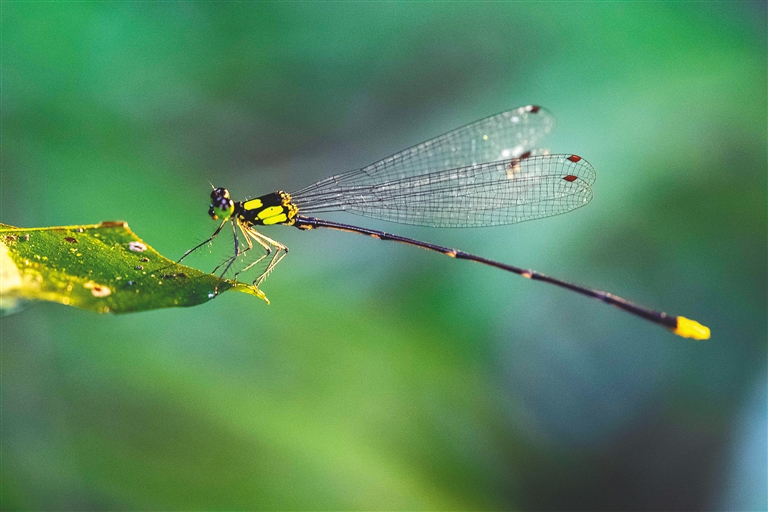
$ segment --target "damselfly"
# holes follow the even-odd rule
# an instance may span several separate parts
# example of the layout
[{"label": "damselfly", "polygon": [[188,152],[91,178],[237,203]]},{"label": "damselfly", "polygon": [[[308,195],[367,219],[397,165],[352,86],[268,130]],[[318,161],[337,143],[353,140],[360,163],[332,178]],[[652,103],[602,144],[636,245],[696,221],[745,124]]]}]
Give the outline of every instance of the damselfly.
[{"label": "damselfly", "polygon": [[[571,154],[550,154],[533,150],[554,127],[554,120],[549,112],[539,106],[526,106],[477,121],[410,148],[363,168],[329,177],[291,194],[281,191],[242,201],[233,201],[226,188],[214,188],[208,214],[221,223],[210,237],[185,253],[180,260],[214,239],[229,222],[234,235],[234,254],[214,270],[224,276],[240,256],[258,246],[263,250],[261,255],[235,273],[234,278],[268,258],[265,270],[252,282],[257,288],[288,252],[287,246],[257,231],[256,226],[285,225],[303,229],[326,228],[366,235],[382,240],[390,240],[441,253],[453,258],[469,260],[517,274],[530,279],[544,281],[608,303],[667,328],[680,336],[701,339],[709,338],[709,329],[693,320],[647,309],[612,294],[588,288],[462,251],[367,228],[318,219],[310,214],[342,211],[398,223],[435,227],[474,227],[504,225],[562,214],[585,205],[591,200],[595,173],[593,167],[581,157]],[[238,230],[242,233],[245,244],[239,239]]]}]

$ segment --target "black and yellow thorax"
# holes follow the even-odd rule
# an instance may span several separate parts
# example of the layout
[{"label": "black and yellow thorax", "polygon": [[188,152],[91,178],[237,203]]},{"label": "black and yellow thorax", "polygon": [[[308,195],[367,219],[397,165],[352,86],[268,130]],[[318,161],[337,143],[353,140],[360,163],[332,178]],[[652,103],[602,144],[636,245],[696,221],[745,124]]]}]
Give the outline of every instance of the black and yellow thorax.
[{"label": "black and yellow thorax", "polygon": [[272,225],[276,224],[293,225],[298,209],[291,201],[290,195],[283,191],[277,191],[257,198],[234,203],[235,210],[234,214],[244,221],[256,225]]}]

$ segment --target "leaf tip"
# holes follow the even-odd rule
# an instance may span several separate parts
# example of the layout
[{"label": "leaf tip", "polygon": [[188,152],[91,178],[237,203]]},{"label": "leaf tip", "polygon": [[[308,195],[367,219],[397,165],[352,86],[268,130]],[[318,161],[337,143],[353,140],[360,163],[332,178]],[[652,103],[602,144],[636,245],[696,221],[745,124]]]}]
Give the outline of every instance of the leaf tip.
[{"label": "leaf tip", "polygon": [[97,228],[124,228],[129,229],[127,221],[101,221],[97,226]]}]

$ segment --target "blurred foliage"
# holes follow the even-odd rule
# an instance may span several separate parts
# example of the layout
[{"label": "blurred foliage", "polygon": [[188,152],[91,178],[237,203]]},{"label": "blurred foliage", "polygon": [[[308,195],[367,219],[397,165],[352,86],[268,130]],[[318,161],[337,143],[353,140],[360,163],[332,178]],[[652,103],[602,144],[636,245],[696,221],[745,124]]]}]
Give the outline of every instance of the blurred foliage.
[{"label": "blurred foliage", "polygon": [[[568,292],[395,244],[339,233],[265,229],[292,250],[267,283],[272,306],[229,293],[200,307],[158,310],[136,315],[102,315],[43,303],[2,319],[1,506],[6,510],[352,509],[428,509],[623,510],[766,509],[766,313],[768,306],[766,7],[764,2],[691,3],[637,2],[380,2],[2,2],[0,222],[22,226],[70,225],[122,217],[162,254],[179,255],[214,230],[206,213],[210,182],[229,189],[237,200],[279,190],[293,191],[331,174],[356,168],[472,120],[524,104],[542,104],[558,117],[548,149],[582,155],[596,168],[595,200],[578,212],[532,223],[477,230],[436,230],[369,222],[369,226],[478,254],[611,292],[651,307],[698,319],[716,333],[708,343],[680,344],[664,330]],[[189,264],[207,271],[231,245],[220,241]]]},{"label": "blurred foliage", "polygon": [[266,301],[264,294],[256,288],[217,277],[176,263],[165,258],[137,237],[124,222],[103,222],[97,225],[39,228],[18,228],[0,224],[0,246],[4,263],[0,288],[0,297],[4,302],[39,300],[56,302],[100,313],[127,313],[161,308],[199,305],[230,289],[248,292]]}]

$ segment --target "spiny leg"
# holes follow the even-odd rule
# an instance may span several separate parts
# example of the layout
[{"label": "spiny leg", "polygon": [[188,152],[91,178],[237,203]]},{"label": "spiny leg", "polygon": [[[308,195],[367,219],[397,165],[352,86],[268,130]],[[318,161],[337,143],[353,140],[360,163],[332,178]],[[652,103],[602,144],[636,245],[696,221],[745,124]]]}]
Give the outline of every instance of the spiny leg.
[{"label": "spiny leg", "polygon": [[206,240],[197,245],[183,254],[183,256],[176,261],[177,265],[179,263],[190,254],[205,245],[209,243],[219,234],[223,227],[227,223],[224,220],[218,227],[210,237]]},{"label": "spiny leg", "polygon": [[236,250],[234,255],[227,258],[211,270],[211,274],[216,274],[217,271],[223,266],[231,265],[231,262],[239,255],[237,254],[238,242],[236,235],[233,240],[234,240]]},{"label": "spiny leg", "polygon": [[256,260],[249,264],[247,266],[240,270],[235,274],[235,278],[241,273],[246,272],[254,266],[259,263],[265,258],[266,258],[267,254],[264,254]]},{"label": "spiny leg", "polygon": [[[238,275],[243,272],[245,272],[260,262],[270,254],[271,254],[272,250],[270,247],[260,240],[256,238],[256,240],[265,250],[265,254],[264,254],[254,261],[252,262],[242,269],[237,271],[234,275],[234,280],[237,280]],[[248,243],[248,248],[242,252],[253,249],[253,244],[247,230],[247,228],[242,222],[238,222],[238,226],[243,234],[245,238]]]},{"label": "spiny leg", "polygon": [[[211,273],[215,273],[221,266],[225,267],[223,271],[219,277],[220,281],[224,279],[224,277],[229,270],[232,265],[240,254],[239,247],[239,237],[238,237],[234,220],[232,220],[233,235],[234,241],[234,255],[226,260],[225,262],[217,266]],[[218,294],[218,283],[214,293]]]},{"label": "spiny leg", "polygon": [[[269,248],[269,244],[275,247],[276,251],[266,268],[252,283],[257,287],[263,282],[266,277],[274,268],[279,261],[284,257],[288,250],[286,246],[264,235],[253,229],[248,229],[246,232],[255,240],[264,247],[267,249],[269,255],[273,251]],[[249,269],[257,263],[259,262],[257,261],[248,266],[245,270]]]},{"label": "spiny leg", "polygon": [[[287,255],[288,247],[281,243],[266,236],[250,227],[245,227],[245,232],[251,236],[258,243],[265,247],[269,247],[270,245],[276,249],[276,251],[266,269],[252,282],[257,289],[279,262]],[[244,270],[250,268],[257,262],[255,262],[244,269]],[[270,253],[272,251],[268,249]]]},{"label": "spiny leg", "polygon": [[287,255],[288,247],[279,242],[267,237],[260,233],[257,233],[261,236],[264,237],[267,241],[275,246],[277,250],[271,260],[269,264],[262,274],[257,279],[254,286],[258,287],[266,278],[283,258]]},{"label": "spiny leg", "polygon": [[[211,236],[204,241],[198,244],[192,248],[186,251],[175,263],[178,264],[185,258],[192,253],[198,249],[211,242],[219,234],[223,227],[226,222],[227,221],[223,221],[218,227]],[[169,264],[159,268],[153,271],[158,272],[164,270],[172,266],[174,264],[170,263]]]}]

